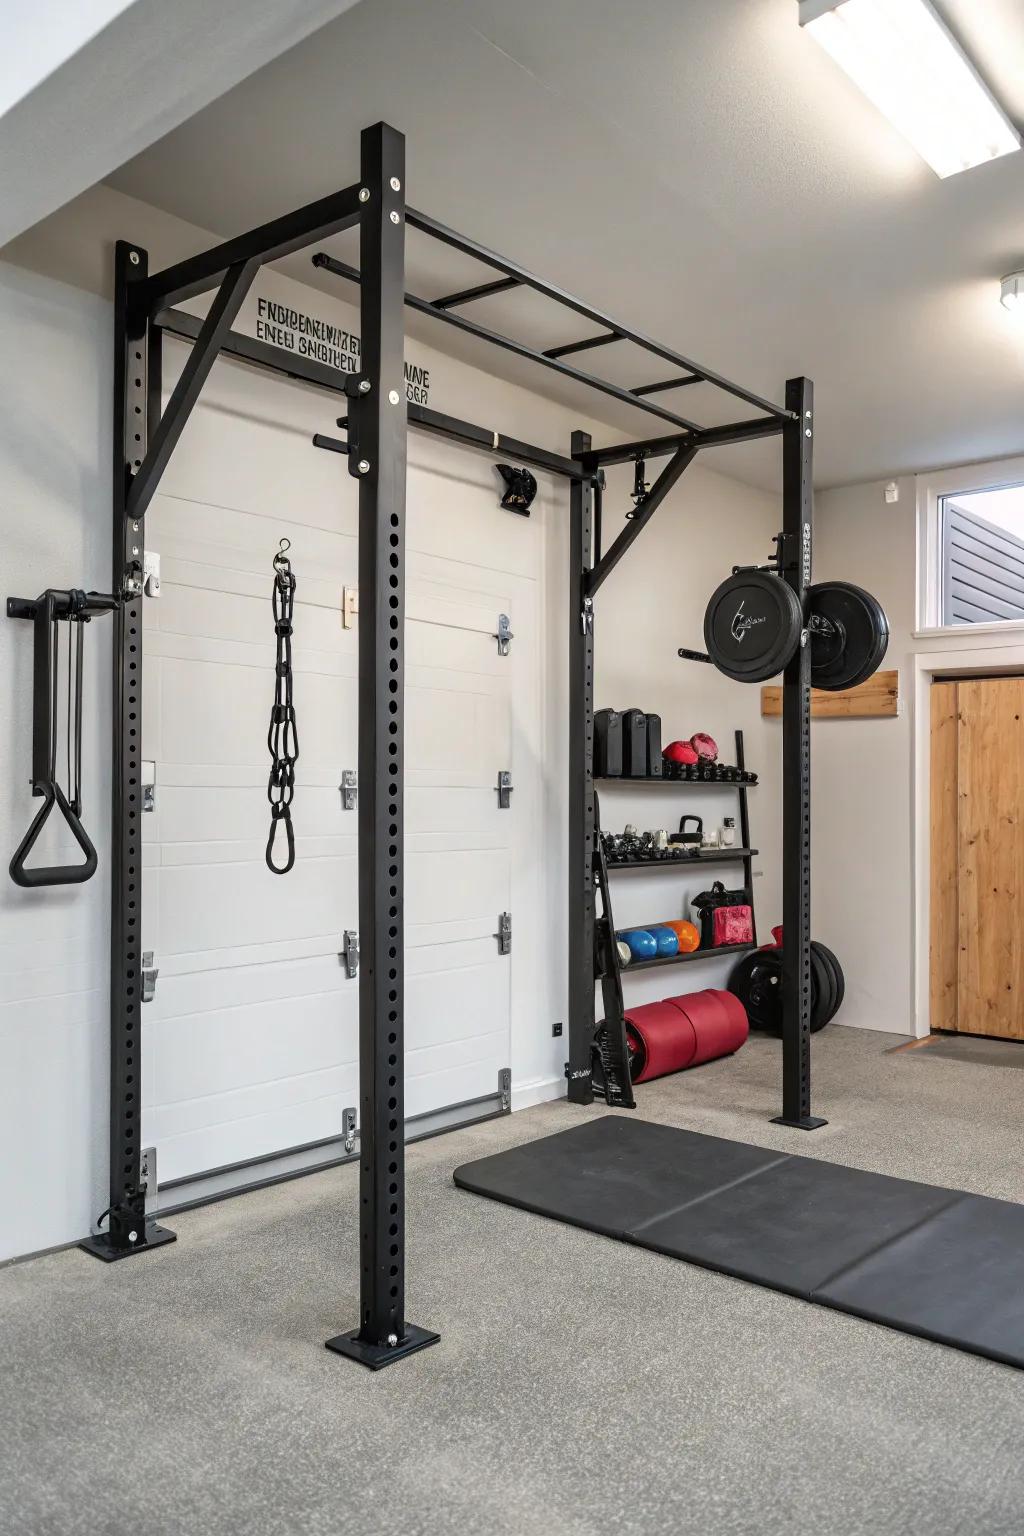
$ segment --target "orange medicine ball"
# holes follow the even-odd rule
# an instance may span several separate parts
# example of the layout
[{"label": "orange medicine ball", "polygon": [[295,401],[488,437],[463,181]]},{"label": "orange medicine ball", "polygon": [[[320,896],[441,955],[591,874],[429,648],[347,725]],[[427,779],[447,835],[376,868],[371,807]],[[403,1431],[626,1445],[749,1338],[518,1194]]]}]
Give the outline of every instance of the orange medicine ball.
[{"label": "orange medicine ball", "polygon": [[670,929],[677,935],[680,953],[689,953],[695,951],[700,946],[700,934],[694,923],[684,920],[671,920],[661,925]]}]

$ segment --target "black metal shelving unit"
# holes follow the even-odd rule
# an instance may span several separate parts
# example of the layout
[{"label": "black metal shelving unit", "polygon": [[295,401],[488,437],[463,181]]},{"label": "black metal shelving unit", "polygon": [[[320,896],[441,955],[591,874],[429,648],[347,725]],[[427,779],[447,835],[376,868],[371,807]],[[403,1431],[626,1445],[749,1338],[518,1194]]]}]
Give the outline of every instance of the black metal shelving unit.
[{"label": "black metal shelving unit", "polygon": [[[608,876],[619,870],[684,871],[729,863],[741,863],[744,871],[743,887],[749,894],[753,914],[753,859],[759,851],[751,846],[747,792],[756,785],[737,780],[685,780],[650,776],[646,778],[604,778],[601,783],[622,785],[661,784],[685,793],[692,788],[731,790],[737,794],[741,840],[738,848],[704,850],[697,854],[665,858],[609,862],[604,851],[598,796],[594,795],[593,895],[601,901],[601,915],[594,918],[593,979],[601,984],[605,1013],[604,1026],[595,1032],[596,1070],[593,1077],[601,1084],[608,1102],[631,1108],[633,1101],[628,1065],[622,977],[649,970],[749,952],[757,945],[756,920],[752,919],[752,939],[750,943],[709,948],[622,964],[619,957]],[[736,766],[745,768],[743,732],[735,731]]]}]

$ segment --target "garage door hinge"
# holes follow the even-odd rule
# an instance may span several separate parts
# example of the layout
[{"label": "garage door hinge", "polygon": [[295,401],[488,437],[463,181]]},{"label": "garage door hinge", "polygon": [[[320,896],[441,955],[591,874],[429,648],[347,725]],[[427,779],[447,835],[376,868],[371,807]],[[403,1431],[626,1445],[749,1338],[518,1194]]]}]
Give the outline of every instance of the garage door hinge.
[{"label": "garage door hinge", "polygon": [[356,977],[358,971],[360,955],[358,933],[353,930],[345,930],[343,936],[343,946],[341,954],[345,967],[347,977],[351,979]]},{"label": "garage door hinge", "polygon": [[344,1142],[344,1149],[347,1154],[353,1153],[355,1146],[356,1132],[356,1108],[347,1106],[343,1111],[342,1120],[342,1131]]},{"label": "garage door hinge", "polygon": [[503,1114],[511,1111],[511,1072],[509,1068],[499,1069],[498,1080],[498,1088],[500,1099],[500,1107]]},{"label": "garage door hinge", "polygon": [[156,808],[155,790],[156,786],[156,765],[154,761],[143,761],[141,765],[140,782],[143,794],[143,803],[142,808],[144,812],[153,812]]},{"label": "garage door hinge", "polygon": [[498,796],[498,809],[510,809],[510,795],[513,789],[511,770],[499,770],[498,775],[496,789]]},{"label": "garage door hinge", "polygon": [[144,1196],[147,1213],[155,1211],[157,1191],[157,1155],[155,1146],[141,1149],[140,1159],[139,1192]]},{"label": "garage door hinge", "polygon": [[498,941],[500,954],[505,955],[509,954],[511,950],[511,913],[502,911],[498,919],[499,927],[494,936]]},{"label": "garage door hinge", "polygon": [[514,638],[510,625],[510,619],[507,614],[499,613],[497,623],[497,629],[494,636],[498,643],[498,654],[503,657],[509,656],[511,638]]},{"label": "garage door hinge", "polygon": [[356,808],[357,798],[358,775],[356,770],[345,769],[342,773],[340,788],[343,810],[352,810]]},{"label": "garage door hinge", "polygon": [[142,958],[142,1002],[152,1001],[155,994],[157,980],[159,973],[159,969],[154,963],[154,951],[143,951]]}]

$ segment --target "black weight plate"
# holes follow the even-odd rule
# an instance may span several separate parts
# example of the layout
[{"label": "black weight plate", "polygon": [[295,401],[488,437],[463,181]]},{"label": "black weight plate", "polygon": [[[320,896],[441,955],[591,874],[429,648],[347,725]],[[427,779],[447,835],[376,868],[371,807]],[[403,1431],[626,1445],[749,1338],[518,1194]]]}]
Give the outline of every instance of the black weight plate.
[{"label": "black weight plate", "polygon": [[810,947],[810,957],[812,981],[812,1001],[810,1027],[812,1033],[816,1033],[826,1025],[832,1016],[836,998],[836,988],[833,972],[816,945],[812,943]]},{"label": "black weight plate", "polygon": [[888,621],[880,604],[871,594],[850,583],[835,581],[813,585],[808,589],[807,604],[808,618],[816,616],[827,620],[835,626],[835,635],[811,634],[812,685],[817,688],[834,691],[855,687],[869,678],[879,667],[885,655],[889,637]]},{"label": "black weight plate", "polygon": [[781,970],[781,951],[773,949],[755,951],[743,957],[733,969],[728,980],[728,990],[738,997],[745,1007],[751,1027],[777,1034],[781,1032],[781,1005],[782,993]]},{"label": "black weight plate", "polygon": [[717,668],[733,680],[751,683],[761,682],[781,672],[798,647],[802,628],[802,617],[799,600],[783,578],[765,572],[749,571],[732,575],[715,590],[707,606],[704,622],[705,646]]},{"label": "black weight plate", "polygon": [[836,1016],[842,1004],[845,994],[845,977],[839,961],[834,952],[819,942],[815,941],[817,947],[825,960],[830,964],[833,971],[836,985],[836,1001],[831,1013],[829,1021]]}]

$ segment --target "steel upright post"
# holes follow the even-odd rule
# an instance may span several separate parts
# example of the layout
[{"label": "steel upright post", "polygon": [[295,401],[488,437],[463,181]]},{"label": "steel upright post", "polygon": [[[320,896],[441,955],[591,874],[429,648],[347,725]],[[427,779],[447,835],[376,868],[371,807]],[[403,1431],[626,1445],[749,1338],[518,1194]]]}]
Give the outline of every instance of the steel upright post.
[{"label": "steel upright post", "polygon": [[[783,1111],[775,1122],[811,1131],[827,1122],[811,1114],[810,1054],[811,990],[810,939],[810,870],[811,848],[810,807],[810,649],[804,629],[798,649],[783,673]],[[806,590],[811,580],[813,527],[813,386],[808,379],[796,378],[786,382],[786,408],[793,414],[783,427],[783,575],[805,609]]]},{"label": "steel upright post", "polygon": [[593,683],[594,658],[593,605],[585,586],[593,556],[593,497],[590,435],[582,432],[572,433],[570,455],[583,461],[584,476],[572,482],[570,496],[569,682],[569,891],[568,910],[569,976],[567,1092],[570,1102],[585,1104],[593,1102],[594,986],[594,932],[595,910],[593,866],[594,810],[593,759],[594,704]]},{"label": "steel upright post", "polygon": [[437,1341],[439,1337],[405,1320],[403,797],[406,437],[404,346],[405,145],[403,135],[380,123],[361,134],[361,370],[352,380],[348,467],[359,482],[359,919],[362,962],[359,975],[360,1151],[360,1320],[358,1328],[327,1341],[328,1347],[376,1370]]},{"label": "steel upright post", "polygon": [[174,1240],[176,1233],[145,1219],[146,1190],[141,1179],[141,1142],[142,862],[141,858],[142,626],[145,518],[126,515],[133,476],[144,459],[148,440],[160,413],[159,352],[153,353],[145,310],[135,302],[148,271],[148,253],[132,244],[118,241],[115,256],[115,328],[112,497],[112,592],[122,598],[114,614],[111,850],[110,1015],[110,1131],[108,1230],[86,1240],[81,1246],[106,1261],[118,1260]]}]

